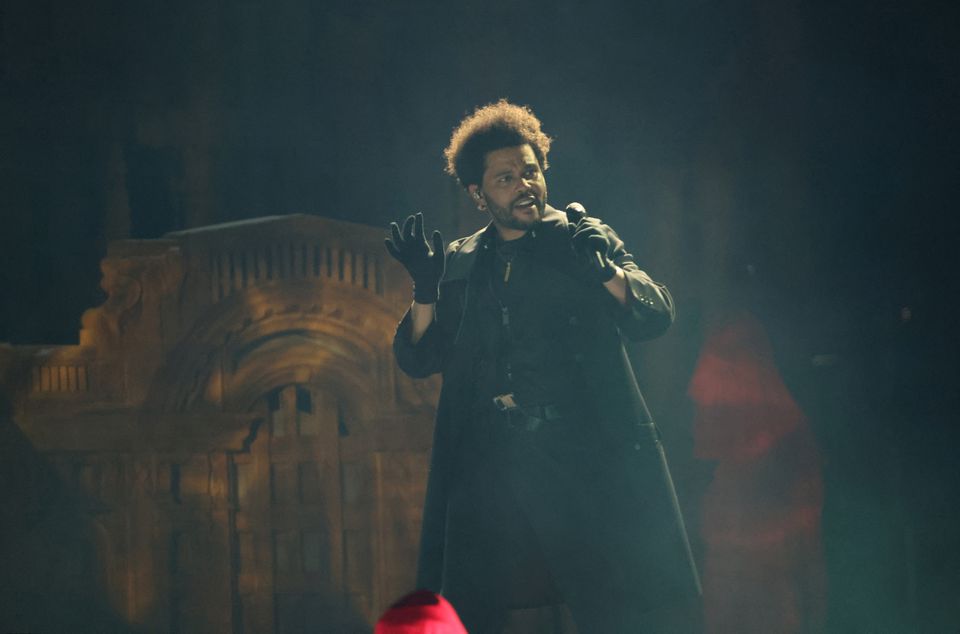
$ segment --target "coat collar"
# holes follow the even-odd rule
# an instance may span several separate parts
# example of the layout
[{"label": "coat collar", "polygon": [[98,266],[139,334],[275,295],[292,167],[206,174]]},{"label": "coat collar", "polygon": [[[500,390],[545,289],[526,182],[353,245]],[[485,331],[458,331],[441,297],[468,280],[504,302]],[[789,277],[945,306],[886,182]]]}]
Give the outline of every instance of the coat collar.
[{"label": "coat collar", "polygon": [[[467,237],[452,243],[446,265],[443,281],[451,281],[467,279],[479,254],[496,239],[496,229],[491,221],[486,227]],[[547,204],[541,225],[549,232],[549,225],[566,225],[566,215]]]}]

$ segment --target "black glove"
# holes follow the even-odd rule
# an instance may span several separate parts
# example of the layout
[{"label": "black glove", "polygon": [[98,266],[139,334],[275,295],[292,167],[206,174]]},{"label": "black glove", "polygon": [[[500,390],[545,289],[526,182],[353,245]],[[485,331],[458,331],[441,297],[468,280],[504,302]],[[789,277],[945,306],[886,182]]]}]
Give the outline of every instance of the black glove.
[{"label": "black glove", "polygon": [[406,268],[414,283],[414,301],[421,304],[436,303],[439,294],[438,286],[445,268],[445,255],[441,233],[435,230],[432,235],[433,249],[428,244],[424,234],[422,213],[406,217],[402,231],[395,222],[390,224],[392,238],[384,239],[388,252]]},{"label": "black glove", "polygon": [[585,208],[578,203],[570,203],[565,210],[567,216],[572,248],[590,277],[600,283],[605,283],[614,277],[616,273],[616,267],[607,255],[610,244],[605,232],[601,228],[601,222],[597,219],[586,216]]}]

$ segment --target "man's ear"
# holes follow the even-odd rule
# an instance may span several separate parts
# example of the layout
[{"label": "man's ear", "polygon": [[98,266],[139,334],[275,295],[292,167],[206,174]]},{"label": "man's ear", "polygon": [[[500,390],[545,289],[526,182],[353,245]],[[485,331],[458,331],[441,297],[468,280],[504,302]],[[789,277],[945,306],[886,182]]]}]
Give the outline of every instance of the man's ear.
[{"label": "man's ear", "polygon": [[474,202],[480,210],[486,210],[486,204],[482,192],[477,184],[472,184],[467,187],[470,196]]}]

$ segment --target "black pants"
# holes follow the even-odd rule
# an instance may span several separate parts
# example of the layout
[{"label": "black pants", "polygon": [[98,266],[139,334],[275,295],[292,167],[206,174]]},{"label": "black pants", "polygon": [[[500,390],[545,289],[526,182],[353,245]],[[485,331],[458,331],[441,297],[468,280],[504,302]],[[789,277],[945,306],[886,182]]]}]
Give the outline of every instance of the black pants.
[{"label": "black pants", "polygon": [[639,631],[639,617],[631,607],[629,584],[608,546],[622,540],[613,526],[607,526],[594,515],[597,504],[604,505],[590,486],[598,460],[589,439],[578,439],[572,428],[552,421],[550,426],[531,432],[505,428],[483,460],[475,462],[463,471],[448,501],[443,593],[455,607],[470,634],[498,634],[505,623],[508,609],[566,602],[581,634]]}]

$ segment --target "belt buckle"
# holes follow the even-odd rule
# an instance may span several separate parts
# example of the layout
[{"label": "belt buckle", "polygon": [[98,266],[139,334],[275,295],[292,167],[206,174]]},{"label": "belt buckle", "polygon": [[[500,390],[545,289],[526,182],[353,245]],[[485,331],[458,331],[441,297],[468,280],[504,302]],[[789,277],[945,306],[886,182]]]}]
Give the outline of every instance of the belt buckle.
[{"label": "belt buckle", "polygon": [[515,400],[513,393],[506,393],[508,394],[503,394],[493,397],[493,402],[497,410],[501,412],[507,412],[518,409],[518,406]]}]

